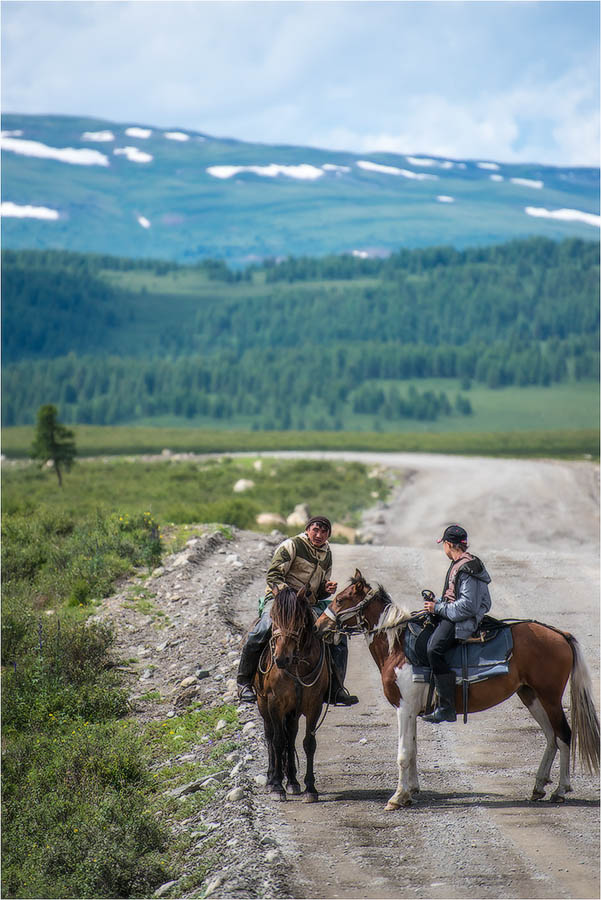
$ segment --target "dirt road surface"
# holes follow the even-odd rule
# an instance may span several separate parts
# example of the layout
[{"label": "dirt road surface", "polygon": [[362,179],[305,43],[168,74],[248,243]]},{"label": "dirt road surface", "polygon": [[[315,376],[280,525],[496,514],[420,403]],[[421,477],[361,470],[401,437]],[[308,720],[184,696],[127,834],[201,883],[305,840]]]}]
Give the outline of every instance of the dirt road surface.
[{"label": "dirt road surface", "polygon": [[[222,872],[202,889],[210,897],[371,898],[599,898],[599,779],[576,769],[566,804],[528,801],[545,744],[541,731],[517,697],[453,725],[431,726],[419,720],[417,738],[421,792],[411,807],[388,813],[383,807],[396,786],[397,715],[383,696],[378,671],[361,636],[351,640],[347,686],[361,698],[353,708],[332,708],[317,735],[316,778],[321,802],[311,805],[297,797],[275,804],[258,784],[267,767],[260,718],[255,706],[240,706],[247,752],[236,769],[236,781],[246,792],[242,808],[222,803],[213,816],[226,820],[230,841],[222,841]],[[592,675],[597,709],[599,705],[599,607],[598,466],[590,462],[523,461],[410,454],[316,453],[313,457],[355,460],[395,469],[400,483],[390,500],[365,514],[362,530],[373,542],[359,545],[333,545],[334,577],[342,588],[357,566],[371,583],[382,583],[399,606],[421,608],[420,589],[428,587],[439,593],[448,563],[436,541],[447,523],[460,522],[470,533],[471,549],[485,561],[492,578],[493,615],[536,619],[572,632],[580,642]],[[202,680],[198,689],[205,702],[221,702],[224,682],[232,694],[240,632],[252,623],[268,560],[278,539],[239,532],[214,569],[207,544],[196,560],[174,562],[154,579],[158,603],[178,618],[171,626],[174,655],[162,644],[166,665],[144,673],[145,688],[167,687],[192,669],[192,661],[210,657],[209,642],[198,637],[198,622],[206,630],[219,612],[231,626],[226,663],[215,668],[217,684]],[[112,615],[124,625],[123,612],[119,597],[112,599]],[[227,559],[238,570],[228,578],[217,577]],[[304,755],[299,741],[300,775],[304,773]],[[144,632],[136,625],[136,641],[144,643]],[[569,719],[569,690],[563,700]],[[558,760],[551,773],[556,784]],[[210,590],[221,583],[218,596]]]}]

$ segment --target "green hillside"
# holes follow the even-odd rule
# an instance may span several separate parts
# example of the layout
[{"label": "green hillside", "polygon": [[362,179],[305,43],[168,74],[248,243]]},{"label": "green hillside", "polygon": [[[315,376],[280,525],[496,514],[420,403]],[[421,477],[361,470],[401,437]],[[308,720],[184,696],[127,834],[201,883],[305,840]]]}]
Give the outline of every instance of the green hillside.
[{"label": "green hillside", "polygon": [[[315,148],[244,143],[187,131],[184,140],[170,140],[166,131],[148,126],[133,131],[124,123],[65,116],[31,116],[8,114],[3,116],[2,190],[4,203],[50,210],[55,218],[16,217],[3,210],[2,237],[4,248],[49,248],[185,261],[216,257],[239,265],[271,257],[351,253],[385,254],[398,249],[448,244],[459,248],[539,235],[554,239],[570,238],[597,239],[598,224],[581,216],[599,213],[599,172],[595,169],[458,160],[377,153],[365,157]],[[572,211],[570,221],[549,216],[565,209]]]},{"label": "green hillside", "polygon": [[193,265],[57,252],[3,251],[3,426],[32,424],[40,404],[56,403],[65,422],[96,425],[144,423],[267,430],[494,431],[521,428],[595,428],[598,368],[599,246],[574,239],[561,242],[535,239],[461,251],[443,247],[399,252],[378,261],[347,256],[296,259],[234,271],[219,262],[206,261]]}]

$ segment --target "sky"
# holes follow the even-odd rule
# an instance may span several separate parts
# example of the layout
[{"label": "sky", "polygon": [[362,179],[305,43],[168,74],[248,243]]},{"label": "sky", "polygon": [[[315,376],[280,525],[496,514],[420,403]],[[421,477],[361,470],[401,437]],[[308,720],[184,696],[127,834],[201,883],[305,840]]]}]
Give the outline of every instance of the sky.
[{"label": "sky", "polygon": [[271,144],[285,143],[361,153],[383,152],[572,166],[599,166],[599,3],[556,0],[473,0],[469,2],[414,0],[376,0],[291,2],[175,0],[74,0],[70,2],[2,0],[2,112],[83,115],[123,123],[196,130],[210,135]]}]

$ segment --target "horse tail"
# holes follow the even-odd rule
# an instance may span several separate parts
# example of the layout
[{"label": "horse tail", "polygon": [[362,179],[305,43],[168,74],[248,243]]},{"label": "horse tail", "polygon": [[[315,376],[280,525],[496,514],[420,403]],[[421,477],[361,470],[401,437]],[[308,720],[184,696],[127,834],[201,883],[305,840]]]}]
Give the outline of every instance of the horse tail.
[{"label": "horse tail", "polygon": [[571,634],[567,638],[572,650],[574,659],[572,667],[570,689],[571,703],[572,751],[572,764],[574,764],[578,750],[578,756],[582,766],[592,773],[598,773],[600,766],[600,722],[593,702],[591,677],[589,671],[578,642]]}]

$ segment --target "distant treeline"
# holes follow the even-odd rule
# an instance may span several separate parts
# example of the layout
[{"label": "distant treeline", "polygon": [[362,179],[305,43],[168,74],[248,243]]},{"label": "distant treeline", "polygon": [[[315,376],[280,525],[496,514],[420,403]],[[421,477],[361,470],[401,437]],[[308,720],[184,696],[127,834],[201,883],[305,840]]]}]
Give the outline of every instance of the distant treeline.
[{"label": "distant treeline", "polygon": [[[44,251],[3,251],[3,424],[30,424],[42,403],[56,403],[65,422],[112,424],[160,415],[227,419],[244,416],[260,428],[338,428],[351,413],[384,417],[434,419],[440,415],[470,414],[468,398],[416,391],[404,392],[390,382],[433,376],[482,383],[492,387],[538,385],[599,377],[599,245],[572,239],[558,243],[540,238],[462,251],[444,247],[399,252],[381,261],[348,256],[272,261],[235,273],[218,261],[206,261],[192,268],[166,262]],[[161,276],[174,272],[186,273],[186,294],[181,293]],[[198,301],[189,293],[198,273]],[[144,272],[144,288],[136,287],[138,274]],[[109,279],[106,272],[132,273]]]}]

